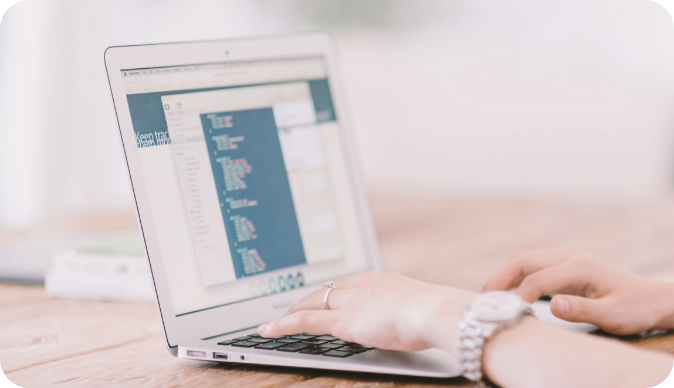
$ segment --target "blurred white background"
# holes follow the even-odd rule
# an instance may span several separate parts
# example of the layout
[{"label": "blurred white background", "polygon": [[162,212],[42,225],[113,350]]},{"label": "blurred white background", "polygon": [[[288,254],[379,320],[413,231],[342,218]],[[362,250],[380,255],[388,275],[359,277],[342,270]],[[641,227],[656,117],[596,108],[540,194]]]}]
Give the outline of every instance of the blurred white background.
[{"label": "blurred white background", "polygon": [[647,0],[556,0],[552,1],[414,0],[265,0],[169,1],[147,0],[26,0],[9,9],[0,26],[0,228],[26,228],[54,216],[133,208],[103,63],[103,52],[106,46],[226,38],[324,28],[333,32],[339,45],[352,119],[367,183],[373,193],[413,194],[434,196],[595,197],[649,196],[671,192],[674,181],[674,35],[671,16],[660,6]]}]

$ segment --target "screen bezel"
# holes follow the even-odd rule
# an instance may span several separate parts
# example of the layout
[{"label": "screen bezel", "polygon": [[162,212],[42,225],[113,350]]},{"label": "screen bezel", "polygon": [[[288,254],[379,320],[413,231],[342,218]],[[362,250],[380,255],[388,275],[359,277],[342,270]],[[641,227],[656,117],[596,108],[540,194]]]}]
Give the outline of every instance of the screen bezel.
[{"label": "screen bezel", "polygon": [[105,51],[104,58],[121,140],[136,205],[137,218],[151,269],[160,314],[168,347],[173,348],[185,341],[206,338],[250,328],[280,316],[294,303],[320,286],[307,287],[176,317],[174,312],[163,264],[142,169],[136,147],[132,123],[121,73],[122,69],[146,68],[235,61],[273,59],[320,56],[324,59],[340,132],[344,141],[346,163],[352,185],[353,195],[358,219],[362,228],[369,270],[381,272],[382,268],[376,235],[366,192],[357,168],[358,162],[350,131],[349,118],[344,106],[339,72],[335,64],[337,59],[334,40],[328,32],[313,32],[308,33],[268,37],[199,42],[194,42],[108,47]]}]

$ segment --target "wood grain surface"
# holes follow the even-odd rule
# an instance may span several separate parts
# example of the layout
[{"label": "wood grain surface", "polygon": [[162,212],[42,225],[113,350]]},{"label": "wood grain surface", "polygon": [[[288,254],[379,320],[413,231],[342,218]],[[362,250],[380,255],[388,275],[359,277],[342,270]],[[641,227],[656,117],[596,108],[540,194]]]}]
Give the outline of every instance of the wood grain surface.
[{"label": "wood grain surface", "polygon": [[[650,277],[674,280],[674,197],[614,202],[601,200],[589,201],[475,200],[386,197],[373,197],[373,208],[386,269],[434,283],[478,290],[509,253],[520,250],[574,245],[582,247],[622,267]],[[100,386],[163,387],[341,387],[470,387],[474,385],[463,379],[430,379],[257,366],[230,365],[182,360],[172,357],[166,349],[156,308],[153,304],[54,299],[46,296],[42,287],[4,284],[0,286],[0,365],[11,381],[23,387],[63,386],[68,387]],[[619,339],[628,343],[674,354],[674,334],[665,333],[651,336],[632,336]],[[132,215],[117,218],[114,225],[127,225],[134,220]],[[93,227],[102,230],[106,228],[88,219]]]}]

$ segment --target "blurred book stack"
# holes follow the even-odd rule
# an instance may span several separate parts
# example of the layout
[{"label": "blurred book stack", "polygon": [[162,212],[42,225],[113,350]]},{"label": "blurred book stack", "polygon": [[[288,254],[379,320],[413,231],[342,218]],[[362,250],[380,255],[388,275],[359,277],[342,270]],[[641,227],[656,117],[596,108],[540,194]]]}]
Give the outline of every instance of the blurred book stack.
[{"label": "blurred book stack", "polygon": [[116,301],[148,302],[156,300],[149,267],[145,254],[142,241],[138,229],[131,229],[105,235],[80,245],[76,249],[54,254],[51,267],[45,275],[45,286],[47,294],[51,297]]}]

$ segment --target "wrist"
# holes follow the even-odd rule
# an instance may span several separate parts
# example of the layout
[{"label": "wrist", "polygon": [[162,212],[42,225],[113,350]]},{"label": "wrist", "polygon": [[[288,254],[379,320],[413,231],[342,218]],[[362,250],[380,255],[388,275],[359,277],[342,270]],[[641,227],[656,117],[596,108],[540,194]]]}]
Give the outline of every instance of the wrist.
[{"label": "wrist", "polygon": [[532,316],[526,316],[517,325],[507,328],[500,332],[495,336],[486,341],[483,347],[482,362],[482,370],[484,375],[492,381],[499,381],[504,368],[503,359],[508,357],[513,354],[512,350],[531,339],[531,337],[535,337],[535,333],[543,326],[539,320]]},{"label": "wrist", "polygon": [[473,292],[452,290],[448,295],[442,295],[438,302],[434,307],[432,314],[432,319],[426,322],[432,322],[431,327],[424,332],[425,341],[429,348],[440,348],[454,355],[457,355],[456,343],[458,338],[459,330],[459,323],[466,308],[470,303],[478,294]]},{"label": "wrist", "polygon": [[533,314],[530,304],[514,293],[506,291],[490,291],[477,296],[470,304],[466,310],[459,324],[460,333],[457,345],[463,376],[470,380],[477,381],[483,379],[482,357],[484,353],[486,343],[501,335],[510,328],[517,326],[526,318]]}]

